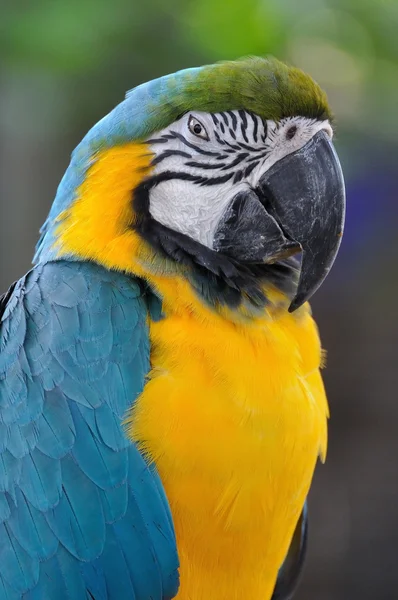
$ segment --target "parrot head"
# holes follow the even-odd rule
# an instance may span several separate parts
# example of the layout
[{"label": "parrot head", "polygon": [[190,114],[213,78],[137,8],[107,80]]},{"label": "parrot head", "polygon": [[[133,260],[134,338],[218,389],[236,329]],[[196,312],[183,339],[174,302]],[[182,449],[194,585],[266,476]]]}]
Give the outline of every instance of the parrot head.
[{"label": "parrot head", "polygon": [[332,143],[331,116],[325,94],[309,76],[272,58],[249,58],[182,71],[139,86],[130,92],[125,100],[91,130],[74,152],[38,244],[37,260],[63,258],[98,261],[108,267],[131,272],[143,277],[149,274],[185,277],[199,294],[207,279],[217,291],[217,299],[236,305],[245,297],[257,304],[267,300],[262,290],[267,281],[278,287],[286,278],[293,282],[294,263],[290,257],[301,252],[302,258],[298,283],[290,296],[290,312],[310,298],[326,277],[336,257],[343,230],[345,203],[344,183],[340,164]]}]

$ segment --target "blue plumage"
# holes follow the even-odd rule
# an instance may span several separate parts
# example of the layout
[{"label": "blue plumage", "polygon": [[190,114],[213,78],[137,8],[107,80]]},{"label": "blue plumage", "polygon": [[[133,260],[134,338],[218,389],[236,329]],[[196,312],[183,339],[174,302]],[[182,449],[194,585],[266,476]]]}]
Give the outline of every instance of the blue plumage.
[{"label": "blue plumage", "polygon": [[0,327],[0,600],[89,599],[102,600],[161,600],[174,597],[178,588],[178,559],[171,515],[161,483],[155,470],[147,465],[135,446],[125,436],[122,423],[128,409],[142,390],[149,367],[149,342],[146,321],[148,308],[138,283],[128,277],[89,263],[59,261],[39,265],[17,283],[6,304]]}]

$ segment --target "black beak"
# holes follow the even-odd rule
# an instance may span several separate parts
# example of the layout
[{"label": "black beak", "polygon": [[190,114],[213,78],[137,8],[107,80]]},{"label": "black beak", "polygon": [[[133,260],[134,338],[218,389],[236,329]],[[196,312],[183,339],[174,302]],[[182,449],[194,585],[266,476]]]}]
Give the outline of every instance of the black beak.
[{"label": "black beak", "polygon": [[340,163],[329,136],[323,131],[319,131],[304,147],[280,160],[262,177],[259,183],[260,197],[268,214],[272,216],[281,228],[286,238],[300,245],[302,252],[301,272],[296,294],[289,308],[291,313],[312,296],[325,279],[336,257],[342,237],[345,213],[345,186]]},{"label": "black beak", "polygon": [[272,263],[302,251],[301,271],[296,294],[288,309],[291,313],[309,299],[322,283],[330,270],[338,252],[343,231],[345,211],[345,187],[340,163],[329,136],[323,131],[319,131],[306,145],[275,163],[261,178],[256,190],[250,189],[240,192],[234,197],[220,220],[214,239],[214,250],[228,255],[239,261],[250,263]]}]

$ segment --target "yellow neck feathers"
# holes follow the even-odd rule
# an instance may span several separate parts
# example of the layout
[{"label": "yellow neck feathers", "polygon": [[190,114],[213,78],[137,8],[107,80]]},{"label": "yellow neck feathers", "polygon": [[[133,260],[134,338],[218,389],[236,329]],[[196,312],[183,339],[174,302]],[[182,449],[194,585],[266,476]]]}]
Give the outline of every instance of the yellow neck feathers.
[{"label": "yellow neck feathers", "polygon": [[56,244],[58,256],[72,255],[82,260],[93,260],[109,268],[139,274],[140,266],[138,259],[139,255],[149,251],[131,227],[134,220],[134,214],[132,208],[132,191],[149,172],[152,156],[146,144],[129,143],[100,152],[89,169],[85,180],[76,193],[76,201],[58,217],[57,239]]}]

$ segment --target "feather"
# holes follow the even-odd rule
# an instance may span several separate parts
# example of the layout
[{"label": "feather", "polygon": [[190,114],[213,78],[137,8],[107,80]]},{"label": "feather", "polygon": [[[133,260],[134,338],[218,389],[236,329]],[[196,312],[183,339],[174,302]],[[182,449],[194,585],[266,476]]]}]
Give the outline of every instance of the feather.
[{"label": "feather", "polygon": [[[131,576],[131,571],[125,557],[117,536],[116,537],[112,527],[108,527],[105,547],[101,556],[97,561],[107,583],[107,597],[119,600],[139,600],[145,597],[136,595],[134,583],[134,577]],[[94,590],[90,590],[95,598],[94,594]],[[152,598],[159,598],[162,596],[155,596]],[[152,596],[145,596],[149,599]]]},{"label": "feather", "polygon": [[45,511],[54,506],[58,503],[61,496],[61,491],[62,485],[60,461],[48,457],[36,449],[24,457],[21,462],[22,467],[19,485],[22,491],[31,504],[41,511]]},{"label": "feather", "polygon": [[85,599],[87,595],[82,571],[84,567],[81,562],[80,564],[62,545],[60,545],[56,555],[67,593],[67,600]]},{"label": "feather", "polygon": [[38,439],[37,448],[44,454],[54,459],[61,458],[72,449],[76,434],[74,424],[67,401],[59,389],[46,393],[46,400],[42,416],[39,421],[38,430]]},{"label": "feather", "polygon": [[126,481],[123,484],[117,487],[105,490],[99,489],[99,495],[101,500],[105,521],[108,525],[121,519],[126,513],[128,502],[128,487]]},{"label": "feather", "polygon": [[5,581],[1,575],[0,576],[0,597],[4,600],[21,600],[21,597],[19,593],[14,589]]},{"label": "feather", "polygon": [[40,565],[40,573],[38,583],[33,590],[28,591],[24,596],[24,600],[41,600],[46,599],[69,600],[64,580],[60,571],[59,564],[57,558],[54,556]]},{"label": "feather", "polygon": [[125,435],[121,423],[121,419],[112,411],[107,403],[103,403],[102,406],[95,410],[95,419],[97,435],[106,446],[117,452],[125,448],[131,444]]},{"label": "feather", "polygon": [[27,397],[30,400],[23,405],[19,407],[18,416],[18,424],[22,426],[37,419],[42,412],[44,400],[44,390],[38,381],[34,381],[27,377],[25,379],[27,391]]},{"label": "feather", "polygon": [[11,513],[7,523],[10,531],[24,550],[32,557],[38,558],[41,561],[49,558],[56,552],[59,543],[46,521],[42,513],[29,503],[21,491],[17,488],[16,493],[16,504],[11,506]]},{"label": "feather", "polygon": [[82,565],[81,569],[85,587],[88,593],[86,597],[90,600],[111,600],[108,595],[107,588],[107,581],[106,581],[104,569],[100,561],[98,559]]},{"label": "feather", "polygon": [[144,598],[162,598],[162,582],[160,570],[156,554],[148,536],[148,530],[141,515],[140,510],[130,491],[128,505],[128,509],[124,518],[110,526],[113,530],[114,534],[117,539],[134,583],[134,587],[137,600]]},{"label": "feather", "polygon": [[115,333],[112,329],[111,318],[111,310],[97,311],[92,310],[88,311],[80,307],[78,312],[79,318],[79,339],[84,342],[100,343],[105,337],[110,336]]},{"label": "feather", "polygon": [[92,386],[69,375],[66,372],[62,384],[62,390],[66,397],[75,402],[83,406],[90,408],[95,408],[101,406],[101,399],[96,391]]},{"label": "feather", "polygon": [[120,485],[126,481],[127,477],[128,460],[126,451],[115,452],[95,438],[84,420],[80,411],[72,405],[71,407],[76,431],[76,438],[72,450],[72,455],[82,471],[90,479],[99,487],[103,489],[107,489]]},{"label": "feather", "polygon": [[52,391],[55,387],[60,385],[64,379],[65,373],[61,366],[59,364],[55,357],[52,358],[47,367],[41,374],[40,380],[45,391]]},{"label": "feather", "polygon": [[60,306],[55,304],[51,306],[52,315],[51,324],[49,346],[54,354],[56,354],[61,351],[68,350],[76,344],[76,332],[79,328],[79,316],[77,306],[69,307]]},{"label": "feather", "polygon": [[[70,308],[78,305],[82,296],[84,297],[87,293],[87,284],[82,274],[78,273],[74,273],[72,278],[64,281],[61,280],[57,282],[58,284],[54,290],[50,292],[49,296],[52,303],[61,307]],[[64,268],[64,273],[67,273],[67,269]]]},{"label": "feather", "polygon": [[32,559],[20,545],[5,523],[0,524],[0,538],[2,542],[0,545],[0,575],[8,584],[20,594],[36,585],[39,577],[39,563],[37,559]]},{"label": "feather", "polygon": [[7,450],[6,450],[0,454],[0,491],[3,492],[12,490],[15,484],[19,482],[21,474],[21,470],[22,466],[21,461],[17,459]]},{"label": "feather", "polygon": [[16,458],[21,458],[25,456],[28,452],[28,446],[27,441],[21,432],[21,428],[17,425],[13,426],[15,427],[10,428],[8,442],[7,447],[10,453]]},{"label": "feather", "polygon": [[[0,494],[0,523],[2,523],[10,517],[11,511],[10,507],[10,503],[6,494]],[[12,505],[12,500],[11,503]]]},{"label": "feather", "polygon": [[64,546],[77,558],[86,561],[96,558],[102,551],[105,539],[105,526],[103,513],[98,491],[94,483],[87,477],[83,473],[71,457],[68,456],[62,459],[62,495],[57,506],[45,513],[46,518],[52,530]]}]

